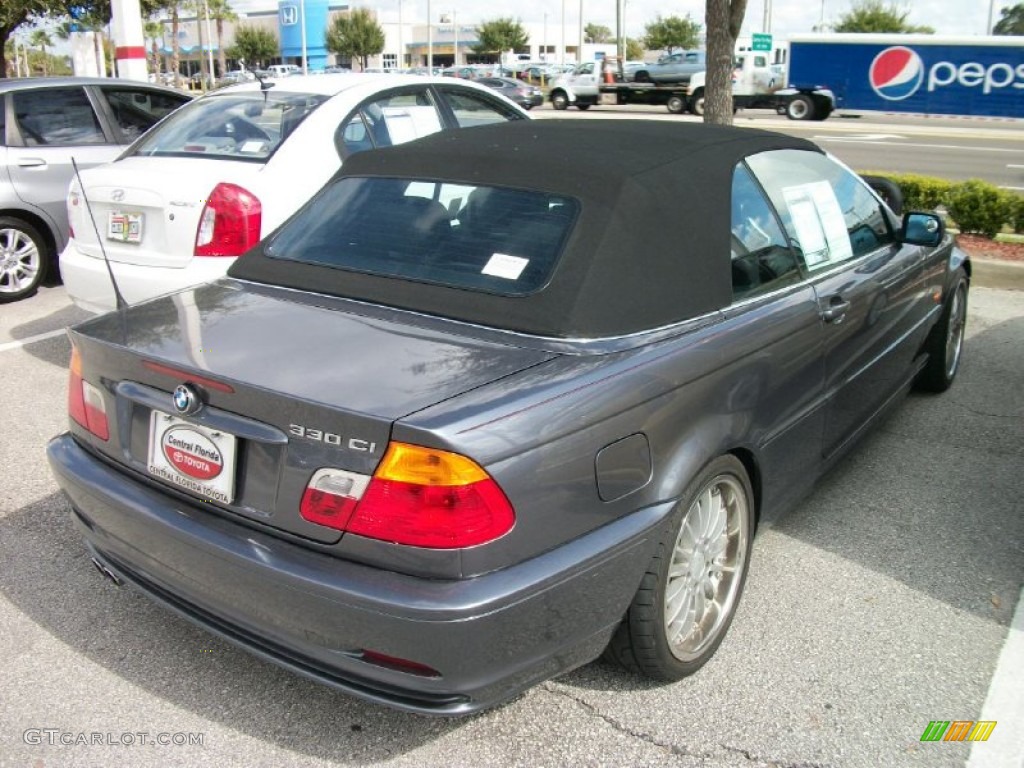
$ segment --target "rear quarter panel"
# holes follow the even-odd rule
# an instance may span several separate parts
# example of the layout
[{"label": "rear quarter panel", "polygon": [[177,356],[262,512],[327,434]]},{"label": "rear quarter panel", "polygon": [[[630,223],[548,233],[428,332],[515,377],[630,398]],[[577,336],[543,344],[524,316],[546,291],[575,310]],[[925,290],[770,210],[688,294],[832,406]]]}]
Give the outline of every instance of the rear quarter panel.
[{"label": "rear quarter panel", "polygon": [[[802,288],[767,303],[762,302],[693,323],[677,335],[623,351],[568,355],[396,422],[393,439],[456,450],[478,460],[505,490],[517,512],[516,526],[508,535],[490,544],[462,551],[462,572],[466,577],[522,561],[638,510],[677,497],[695,474],[714,457],[734,449],[748,453],[766,478],[758,483],[764,509],[779,507],[801,485],[811,483],[820,457],[822,369],[820,355],[820,322],[812,291]],[[601,500],[595,473],[596,455],[604,448],[635,433],[644,435],[650,446],[653,468],[649,481],[621,498]]]}]

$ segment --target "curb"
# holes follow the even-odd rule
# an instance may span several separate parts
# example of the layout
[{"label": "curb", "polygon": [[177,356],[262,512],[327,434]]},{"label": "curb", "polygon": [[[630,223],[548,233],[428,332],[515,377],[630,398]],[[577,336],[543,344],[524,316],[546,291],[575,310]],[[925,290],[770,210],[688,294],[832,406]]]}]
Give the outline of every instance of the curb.
[{"label": "curb", "polygon": [[1016,290],[1024,290],[1024,262],[987,259],[971,258],[972,270],[972,285],[989,288]]}]

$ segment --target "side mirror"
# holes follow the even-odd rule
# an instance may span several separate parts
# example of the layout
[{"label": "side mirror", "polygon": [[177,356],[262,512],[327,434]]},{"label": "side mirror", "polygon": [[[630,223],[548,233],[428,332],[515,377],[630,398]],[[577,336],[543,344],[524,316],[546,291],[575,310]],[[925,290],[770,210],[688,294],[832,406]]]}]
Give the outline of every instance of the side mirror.
[{"label": "side mirror", "polygon": [[935,247],[941,243],[945,233],[945,228],[942,218],[936,214],[928,213],[912,212],[904,215],[899,237],[900,241],[908,244]]}]

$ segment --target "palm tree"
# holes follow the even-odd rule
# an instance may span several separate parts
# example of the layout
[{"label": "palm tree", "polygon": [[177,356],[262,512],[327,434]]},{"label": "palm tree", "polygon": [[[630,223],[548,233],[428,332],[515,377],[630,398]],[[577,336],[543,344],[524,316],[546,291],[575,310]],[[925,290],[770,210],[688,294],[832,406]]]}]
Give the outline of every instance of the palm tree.
[{"label": "palm tree", "polygon": [[44,77],[47,73],[47,57],[46,48],[53,45],[52,39],[45,29],[35,29],[32,33],[29,39],[29,44],[40,48],[42,55],[42,69]]},{"label": "palm tree", "polygon": [[159,83],[159,78],[161,71],[158,40],[162,40],[164,33],[164,28],[162,22],[152,19],[144,22],[144,34],[150,40],[153,72]]},{"label": "palm tree", "polygon": [[222,44],[224,29],[224,22],[229,21],[233,22],[238,20],[238,16],[231,8],[228,0],[207,0],[208,4],[210,17],[216,21],[216,30],[218,54],[218,60],[221,77],[227,72],[226,62],[226,52]]},{"label": "palm tree", "polygon": [[180,65],[179,30],[180,26],[179,11],[179,3],[175,0],[171,0],[168,6],[171,14],[172,36],[172,53],[171,68],[174,78],[174,85],[177,87],[181,86],[179,70]]}]

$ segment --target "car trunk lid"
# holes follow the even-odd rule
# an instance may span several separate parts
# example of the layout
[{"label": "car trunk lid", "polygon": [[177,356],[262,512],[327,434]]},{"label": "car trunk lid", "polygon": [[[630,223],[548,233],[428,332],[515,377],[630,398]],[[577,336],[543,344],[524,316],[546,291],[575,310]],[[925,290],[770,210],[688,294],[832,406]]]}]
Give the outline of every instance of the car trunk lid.
[{"label": "car trunk lid", "polygon": [[[259,523],[328,544],[341,538],[340,532],[305,521],[298,512],[302,495],[315,471],[326,466],[371,476],[388,445],[393,423],[402,417],[554,358],[554,353],[450,334],[414,321],[415,316],[375,317],[351,309],[325,308],[250,290],[233,281],[220,281],[98,318],[76,328],[72,335],[82,353],[86,379],[107,392],[110,441],[91,440],[93,447],[144,475]],[[214,489],[197,471],[175,464],[175,450],[200,445],[199,459],[212,461],[212,470],[221,478]],[[205,403],[197,412],[183,415],[175,411],[174,388],[187,383]],[[177,468],[197,480],[191,485],[173,477]]]},{"label": "car trunk lid", "polygon": [[[193,259],[197,229],[207,199],[218,184],[228,179],[259,197],[257,189],[262,163],[194,158],[172,161],[167,158],[132,156],[81,174],[85,199],[76,204],[73,195],[69,213],[77,249],[85,255],[97,258],[103,257],[97,238],[97,229],[107,256],[111,262],[167,268],[183,268]],[[95,228],[89,214],[90,208]]]}]

